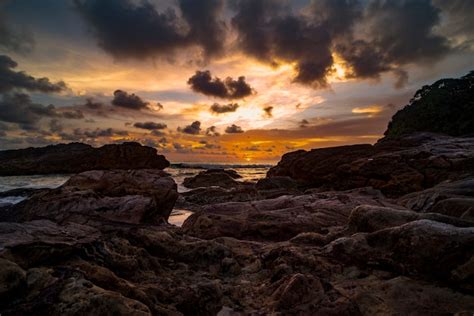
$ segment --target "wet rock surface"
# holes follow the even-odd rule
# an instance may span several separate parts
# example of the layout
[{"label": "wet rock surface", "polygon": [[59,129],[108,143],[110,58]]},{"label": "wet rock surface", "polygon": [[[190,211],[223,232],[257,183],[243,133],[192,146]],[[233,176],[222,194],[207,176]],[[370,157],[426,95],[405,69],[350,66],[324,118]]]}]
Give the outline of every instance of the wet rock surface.
[{"label": "wet rock surface", "polygon": [[0,151],[0,176],[17,175],[76,173],[92,170],[129,169],[163,169],[169,166],[169,163],[163,155],[157,155],[156,149],[149,147],[143,146],[138,143],[130,142],[121,144],[111,144],[96,148],[86,144],[76,143],[53,145],[40,148],[31,148],[15,150]]},{"label": "wet rock surface", "polygon": [[[304,192],[300,182],[285,178],[269,178],[258,183],[231,188],[213,186],[196,189],[182,194],[177,203],[192,205],[195,212],[179,227],[167,224],[166,220],[178,197],[174,181],[161,170],[112,170],[84,172],[73,177],[60,188],[33,193],[30,198],[0,214],[0,315],[86,315],[90,314],[143,315],[416,315],[448,314],[467,315],[474,313],[474,224],[470,207],[474,189],[472,176],[435,184],[426,190],[412,191],[419,186],[410,186],[408,195],[394,198],[373,187],[362,187],[324,191],[324,186]],[[412,142],[409,149],[403,139],[398,146],[407,149],[409,158],[420,145]],[[465,159],[472,154],[465,151],[458,161],[466,173],[470,172]],[[435,149],[452,155],[451,146]],[[460,177],[461,169],[454,173]]]}]

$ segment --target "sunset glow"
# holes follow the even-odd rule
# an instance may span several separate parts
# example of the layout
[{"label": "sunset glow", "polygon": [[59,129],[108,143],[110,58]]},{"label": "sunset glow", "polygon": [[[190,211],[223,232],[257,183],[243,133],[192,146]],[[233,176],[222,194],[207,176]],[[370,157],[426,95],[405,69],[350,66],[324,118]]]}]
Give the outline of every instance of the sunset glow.
[{"label": "sunset glow", "polygon": [[[148,34],[141,33],[120,35],[120,31],[111,27],[126,17],[117,15],[99,23],[104,10],[114,10],[114,6],[125,8],[138,15],[141,4],[126,0],[100,2],[95,0],[61,1],[47,0],[40,9],[35,1],[5,1],[0,5],[6,22],[0,26],[20,43],[0,41],[0,52],[16,63],[0,66],[10,75],[21,71],[37,80],[46,77],[50,85],[62,81],[65,86],[49,91],[21,86],[2,90],[3,94],[27,93],[31,103],[45,108],[52,103],[58,114],[31,113],[27,120],[16,117],[16,113],[0,116],[0,145],[2,149],[17,148],[75,141],[99,145],[111,142],[135,141],[157,148],[173,161],[203,161],[274,162],[283,154],[291,150],[364,142],[373,142],[382,135],[391,116],[408,102],[417,88],[435,78],[462,74],[472,61],[472,51],[467,47],[463,51],[454,48],[470,41],[470,34],[443,34],[445,20],[426,22],[427,34],[406,34],[398,40],[422,45],[411,50],[422,51],[424,55],[408,52],[406,57],[396,58],[377,41],[384,39],[383,28],[375,28],[369,6],[361,13],[364,19],[344,22],[340,30],[311,29],[313,19],[322,25],[330,24],[336,18],[329,15],[313,16],[313,7],[323,10],[332,3],[303,1],[287,12],[279,12],[300,20],[301,34],[288,38],[277,32],[280,26],[267,15],[259,27],[267,33],[257,35],[237,24],[238,11],[252,2],[238,1],[234,7],[224,2],[208,20],[221,21],[225,27],[208,30],[206,37],[187,38],[165,43],[150,29]],[[221,95],[203,90],[202,85],[212,86],[217,77],[223,83],[229,78],[249,91],[238,95]],[[149,1],[157,14],[169,9],[177,12],[177,24],[187,25],[192,29],[194,21],[183,21],[179,1]],[[202,75],[209,71],[210,81],[191,83],[191,79],[200,71]],[[117,89],[124,92],[125,104],[113,103]],[[137,123],[159,123],[165,128],[137,128]],[[276,1],[268,5],[268,15],[281,9]],[[400,4],[382,10],[413,10]],[[439,47],[423,48],[423,41],[435,41]],[[54,17],[60,17],[61,28],[50,22]],[[41,9],[44,15],[40,18],[30,13]],[[26,112],[32,106],[23,104]],[[134,99],[137,104],[126,104]]]}]

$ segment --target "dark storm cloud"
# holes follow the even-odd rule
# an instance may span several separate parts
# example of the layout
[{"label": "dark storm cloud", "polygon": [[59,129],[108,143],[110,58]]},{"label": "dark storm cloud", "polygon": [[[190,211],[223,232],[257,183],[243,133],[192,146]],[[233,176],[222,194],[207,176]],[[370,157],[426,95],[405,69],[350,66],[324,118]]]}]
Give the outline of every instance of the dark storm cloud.
[{"label": "dark storm cloud", "polygon": [[326,86],[325,78],[333,62],[331,54],[331,37],[323,23],[314,23],[306,17],[291,14],[291,8],[283,6],[282,1],[258,0],[240,0],[235,3],[234,8],[237,13],[232,19],[232,24],[237,31],[239,45],[245,53],[269,64],[276,64],[280,61],[295,62],[297,73],[295,80],[302,83],[320,86]]},{"label": "dark storm cloud", "polygon": [[205,132],[206,136],[220,136],[220,134],[217,130],[216,126],[209,126],[211,127],[207,128]]},{"label": "dark storm cloud", "polygon": [[117,58],[135,58],[139,59],[158,55],[165,56],[177,50],[196,45],[202,48],[206,56],[211,56],[221,52],[225,34],[225,26],[220,17],[223,4],[223,0],[203,0],[199,1],[179,0],[179,14],[173,7],[159,13],[152,3],[145,0],[138,3],[127,0],[75,0],[75,4],[80,14],[91,27],[101,47],[108,53]]},{"label": "dark storm cloud", "polygon": [[[313,0],[303,13],[293,13],[290,7],[283,1],[261,0],[236,0],[233,7],[236,13],[232,20],[232,26],[237,30],[239,47],[247,54],[269,64],[277,64],[282,61],[295,63],[296,76],[294,81],[322,88],[327,85],[327,76],[332,72],[333,58],[332,53],[336,52],[353,71],[348,76],[356,78],[377,78],[382,72],[393,71],[397,79],[397,86],[402,86],[407,79],[407,75],[399,67],[412,63],[426,63],[438,61],[450,51],[448,40],[440,35],[435,34],[435,29],[440,26],[440,10],[429,0],[413,0],[395,1],[373,0],[366,1],[352,0]],[[462,16],[461,12],[472,12],[472,1],[462,0],[452,2],[436,0],[439,6],[444,8],[452,16]],[[471,19],[450,18],[459,25],[460,32],[467,31],[472,34]]]},{"label": "dark storm cloud", "polygon": [[28,130],[37,129],[37,123],[44,117],[56,118],[77,119],[83,118],[82,112],[74,110],[75,111],[63,110],[58,110],[55,106],[51,104],[47,106],[32,102],[32,101],[29,95],[21,93],[9,94],[7,93],[2,95],[2,98],[0,102],[0,121],[18,124],[22,129]]},{"label": "dark storm cloud", "polygon": [[216,114],[221,114],[230,112],[234,112],[238,109],[239,105],[237,103],[221,104],[215,103],[210,107],[210,111]]},{"label": "dark storm cloud", "polygon": [[183,128],[178,127],[178,131],[186,134],[195,135],[199,134],[201,130],[201,122],[199,121],[194,121],[192,124],[188,125]]},{"label": "dark storm cloud", "polygon": [[233,134],[242,133],[244,132],[241,127],[234,124],[231,124],[233,125],[227,127],[225,130],[226,133],[229,134]]},{"label": "dark storm cloud", "polygon": [[[6,15],[2,12],[0,12],[0,48],[4,50],[9,51],[20,53],[28,53],[33,49],[34,45],[34,40],[32,34],[27,30],[25,28],[15,29],[10,25],[8,24],[8,20]],[[2,10],[2,4],[0,4],[0,10]]]},{"label": "dark storm cloud", "polygon": [[0,121],[19,124],[21,128],[28,130],[34,129],[39,120],[44,116],[52,117],[54,113],[54,106],[48,106],[46,107],[40,104],[33,103],[28,95],[19,93],[15,94],[3,94],[0,103]]},{"label": "dark storm cloud", "polygon": [[265,114],[265,116],[269,118],[273,117],[273,113],[272,112],[274,108],[273,106],[268,106],[264,108],[263,109],[263,110]]},{"label": "dark storm cloud", "polygon": [[7,92],[16,89],[21,89],[46,93],[59,92],[66,89],[66,86],[64,82],[51,83],[48,78],[41,78],[37,79],[21,71],[17,72],[13,70],[18,64],[8,56],[4,55],[0,55],[0,92]]},{"label": "dark storm cloud", "polygon": [[202,47],[207,56],[211,56],[219,53],[223,50],[223,45],[226,35],[225,22],[220,19],[221,14],[224,2],[221,0],[206,0],[202,1],[190,0],[180,0],[179,5],[182,15],[186,21],[190,29],[187,35],[188,42],[194,42]]},{"label": "dark storm cloud", "polygon": [[138,96],[132,93],[133,94],[128,94],[127,92],[120,90],[116,90],[114,93],[114,97],[111,103],[116,106],[135,110],[140,110],[146,108],[147,108],[149,103],[144,101]]},{"label": "dark storm cloud", "polygon": [[188,83],[193,91],[209,96],[226,99],[240,99],[252,94],[252,89],[249,84],[245,82],[245,77],[241,76],[236,80],[228,76],[224,81],[217,77],[213,78],[209,70],[206,71],[197,71],[193,76],[189,78]]},{"label": "dark storm cloud", "polygon": [[167,125],[163,123],[147,122],[138,122],[133,125],[133,126],[137,128],[151,130],[159,130],[167,128]]},{"label": "dark storm cloud", "polygon": [[435,61],[446,55],[449,50],[447,38],[434,34],[433,29],[440,23],[440,11],[428,0],[385,1],[375,0],[369,3],[366,9],[362,23],[367,33],[365,39],[355,39],[347,38],[339,42],[336,46],[336,50],[341,56],[353,69],[352,76],[361,78],[378,77],[382,72],[394,70],[398,80],[396,85],[401,86],[407,78],[406,73],[396,67],[415,62],[427,63]]}]

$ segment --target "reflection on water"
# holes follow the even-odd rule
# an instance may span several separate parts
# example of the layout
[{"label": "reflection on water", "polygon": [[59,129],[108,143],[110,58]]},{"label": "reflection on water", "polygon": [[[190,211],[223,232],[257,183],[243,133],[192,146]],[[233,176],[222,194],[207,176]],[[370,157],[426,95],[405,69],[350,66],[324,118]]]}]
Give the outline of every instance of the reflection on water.
[{"label": "reflection on water", "polygon": [[175,225],[181,227],[184,222],[189,216],[193,214],[193,212],[187,210],[179,209],[173,209],[172,213],[171,213],[169,218],[168,221],[170,224]]}]

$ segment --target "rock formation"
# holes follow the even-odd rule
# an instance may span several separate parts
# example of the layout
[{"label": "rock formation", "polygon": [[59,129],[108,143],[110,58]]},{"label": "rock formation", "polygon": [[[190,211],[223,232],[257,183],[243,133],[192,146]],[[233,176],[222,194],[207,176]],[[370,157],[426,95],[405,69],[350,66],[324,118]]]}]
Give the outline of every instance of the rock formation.
[{"label": "rock formation", "polygon": [[138,170],[105,170],[89,171],[73,176],[63,185],[57,189],[45,190],[32,196],[28,199],[0,213],[0,220],[17,221],[28,221],[40,219],[48,219],[58,223],[73,222],[87,224],[94,220],[99,221],[109,221],[133,224],[166,222],[178,196],[176,182],[163,171],[154,169],[142,169]]},{"label": "rock formation", "polygon": [[210,170],[203,171],[196,175],[192,177],[184,178],[183,185],[188,188],[199,188],[206,187],[217,186],[225,188],[233,188],[242,186],[244,183],[234,180],[241,177],[237,172],[233,170],[217,169],[208,169]]},{"label": "rock formation", "polygon": [[397,197],[409,193],[425,189],[447,180],[458,180],[474,173],[474,137],[459,138],[433,134],[414,134],[395,140],[384,140],[374,145],[357,145],[315,149],[308,152],[302,150],[286,154],[282,158],[278,165],[269,170],[268,177],[287,176],[299,181],[308,187],[318,187],[324,189],[344,190],[361,187],[370,186],[380,190],[388,196]]},{"label": "rock formation", "polygon": [[150,147],[142,146],[138,143],[130,142],[129,143],[105,145],[97,148],[81,143],[62,144],[49,146],[40,148],[31,148],[15,150],[0,151],[0,176],[15,175],[78,173],[90,170],[133,169],[163,169],[169,166],[169,163],[163,155],[157,155],[156,149]]}]

